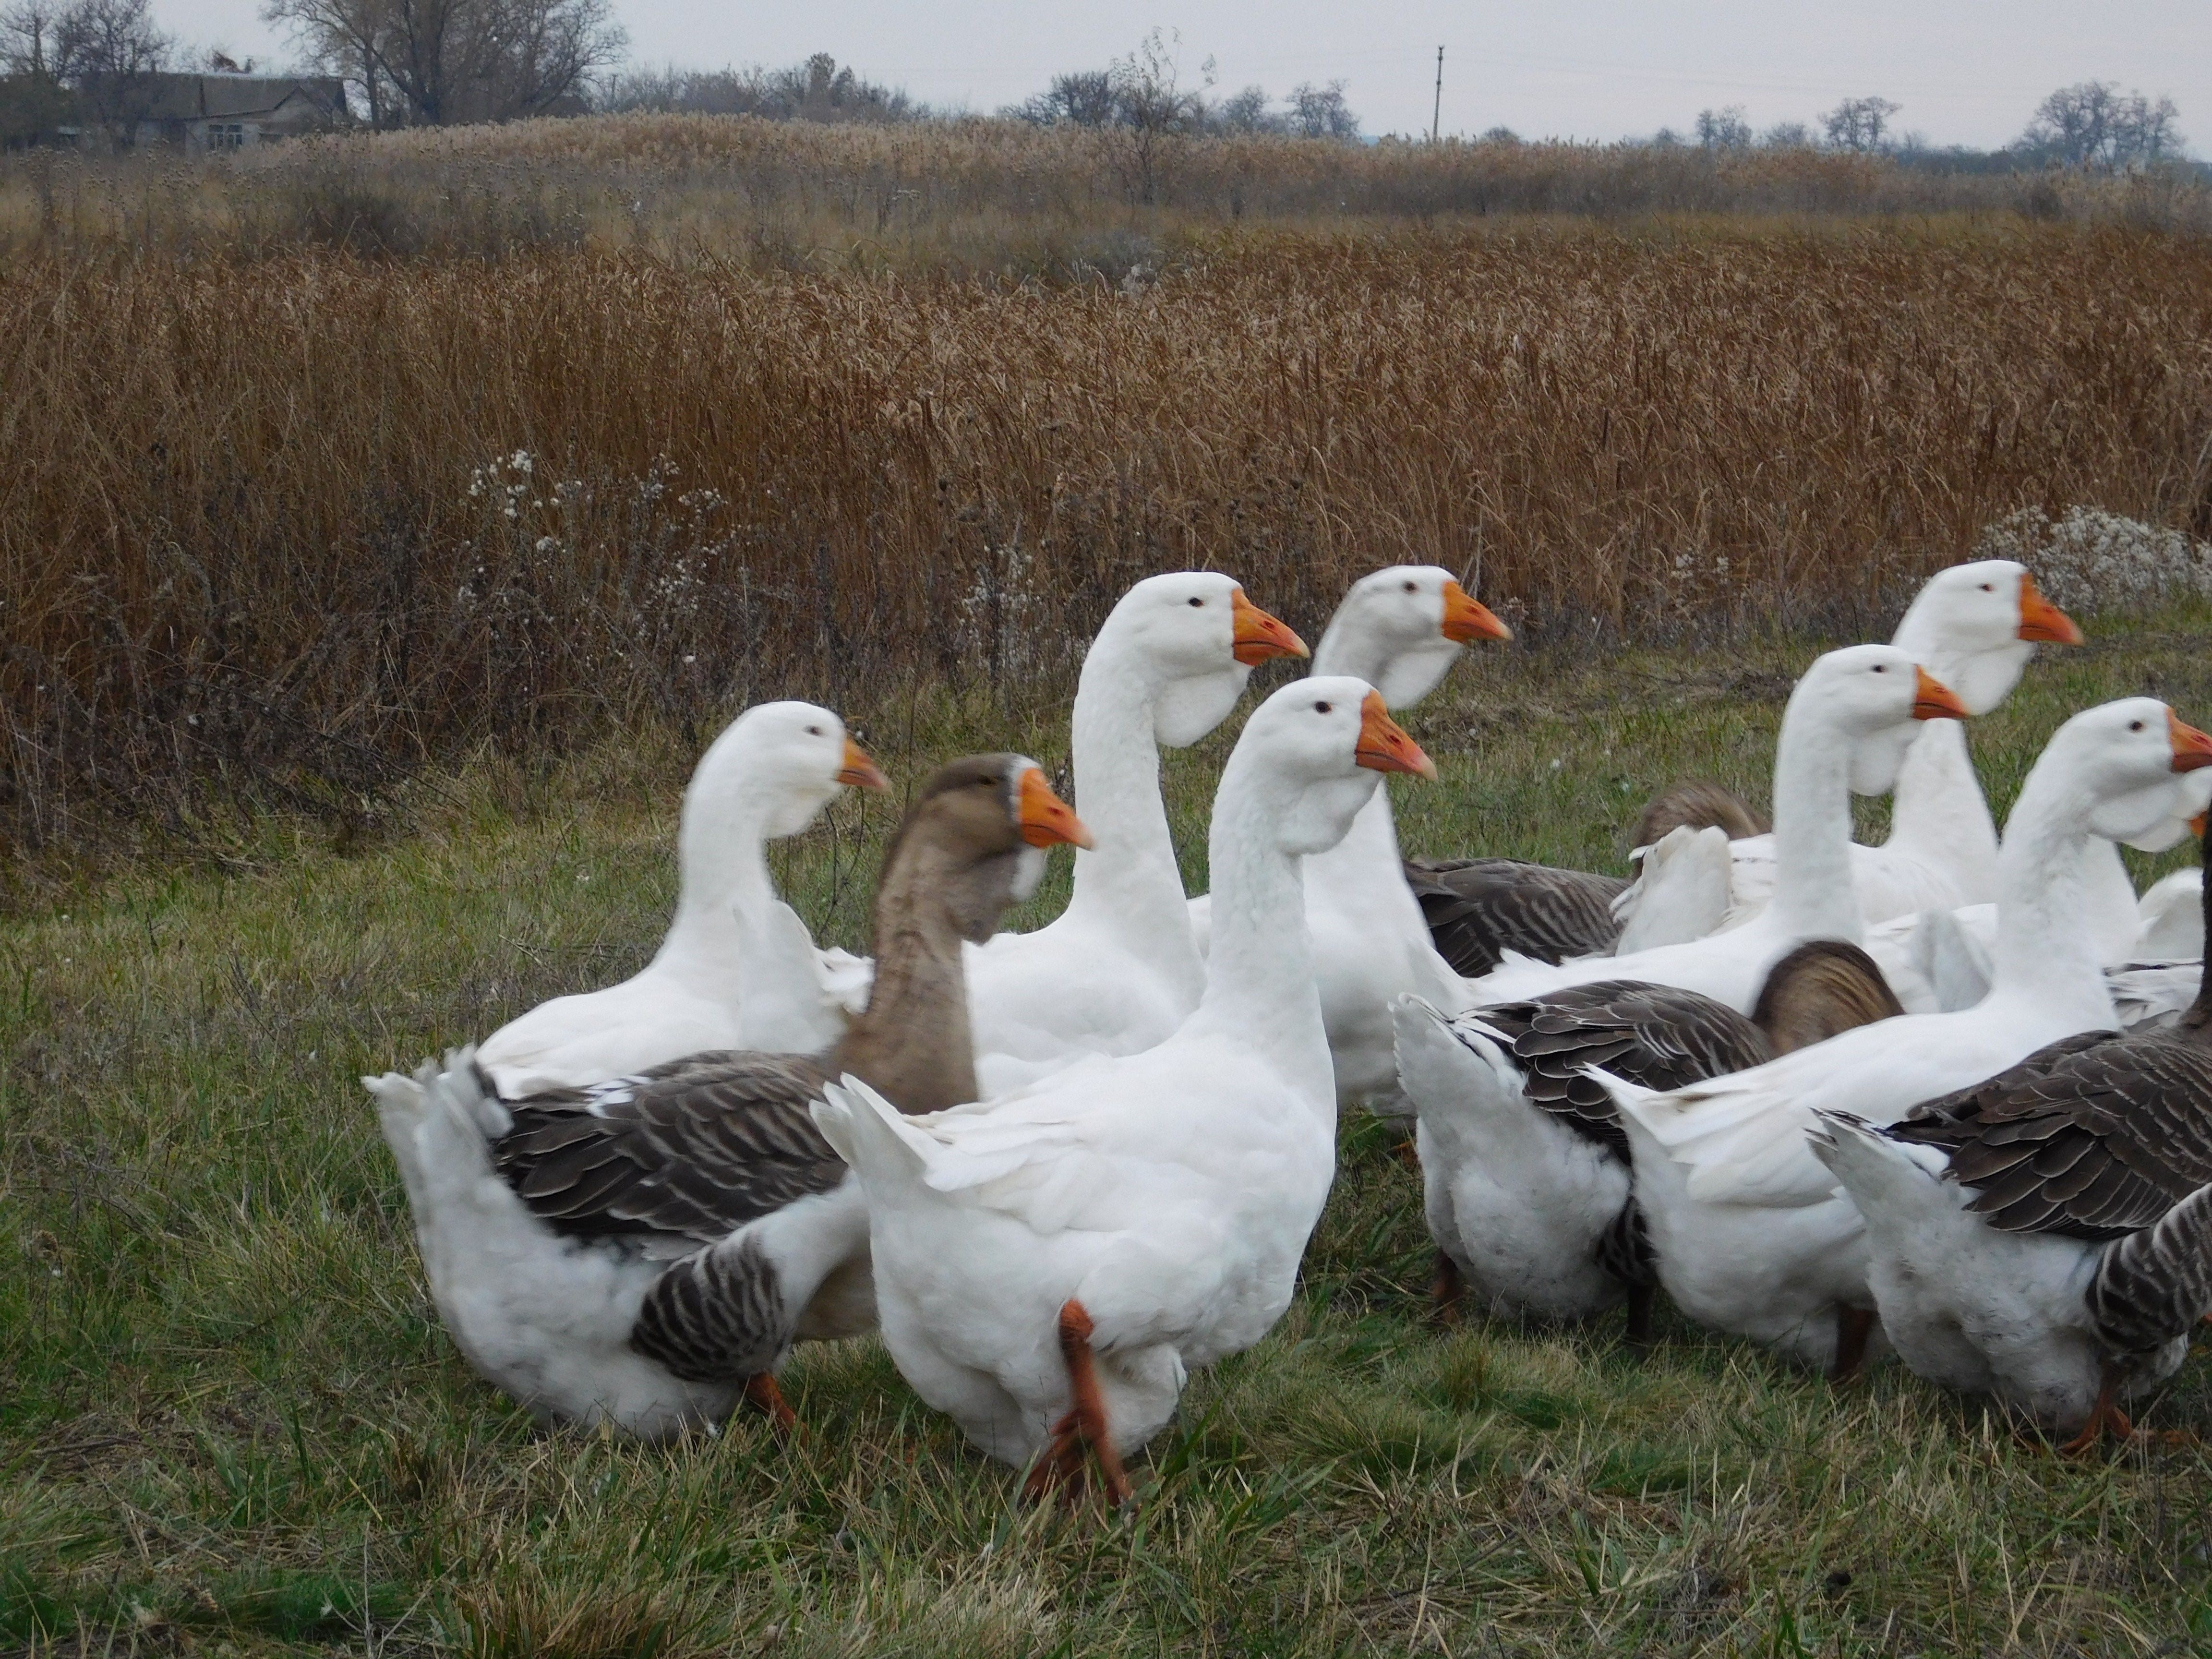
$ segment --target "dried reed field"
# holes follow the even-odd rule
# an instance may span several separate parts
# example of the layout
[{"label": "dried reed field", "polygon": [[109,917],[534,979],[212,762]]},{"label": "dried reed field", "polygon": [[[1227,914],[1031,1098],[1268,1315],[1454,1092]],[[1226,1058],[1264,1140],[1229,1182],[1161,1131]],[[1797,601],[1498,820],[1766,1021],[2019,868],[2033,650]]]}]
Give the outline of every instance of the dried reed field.
[{"label": "dried reed field", "polygon": [[1237,231],[1194,236],[1121,283],[997,283],[925,273],[798,272],[593,251],[405,261],[294,251],[257,259],[58,246],[0,264],[0,703],[8,720],[0,825],[15,847],[66,846],[121,822],[195,823],[213,801],[247,797],[356,823],[423,763],[480,744],[566,747],[623,721],[691,722],[762,695],[827,692],[866,718],[964,685],[1010,697],[1065,685],[1075,646],[1131,580],[1181,564],[1227,569],[1299,626],[1316,626],[1352,575],[1406,557],[1459,568],[1538,645],[1719,629],[1859,625],[2015,507],[2087,502],[2202,533],[2212,520],[2212,245],[2191,237],[2066,226],[1585,228],[1506,221],[1387,234]]}]

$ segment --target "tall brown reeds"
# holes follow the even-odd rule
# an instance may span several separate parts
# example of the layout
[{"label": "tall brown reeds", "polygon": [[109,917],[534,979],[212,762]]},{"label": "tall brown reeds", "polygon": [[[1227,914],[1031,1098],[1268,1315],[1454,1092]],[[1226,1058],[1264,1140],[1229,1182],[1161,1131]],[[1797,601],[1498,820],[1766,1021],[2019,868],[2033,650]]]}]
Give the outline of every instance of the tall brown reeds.
[{"label": "tall brown reeds", "polygon": [[1303,625],[1317,624],[1349,577],[1401,558],[1462,567],[1538,639],[1871,619],[1921,572],[1969,552],[1983,525],[2023,505],[2086,502],[2203,532],[2212,516],[2212,246],[2190,238],[2028,225],[1980,234],[1512,231],[1217,237],[1117,284],[1016,285],[884,274],[804,274],[585,251],[492,260],[402,261],[297,252],[254,259],[51,251],[0,264],[0,828],[19,847],[67,839],[123,814],[191,815],[214,787],[343,815],[362,811],[413,765],[465,744],[561,744],[652,712],[679,722],[760,695],[809,695],[862,715],[895,689],[967,677],[1031,686],[1065,672],[1085,633],[1128,581],[1162,567],[1218,567]]}]

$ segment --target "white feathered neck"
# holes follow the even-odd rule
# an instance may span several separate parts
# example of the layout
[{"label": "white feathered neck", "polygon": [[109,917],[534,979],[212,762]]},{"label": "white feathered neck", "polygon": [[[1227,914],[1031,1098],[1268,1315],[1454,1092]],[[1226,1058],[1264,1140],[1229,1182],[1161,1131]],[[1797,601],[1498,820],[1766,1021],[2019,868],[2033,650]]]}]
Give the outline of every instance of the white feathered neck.
[{"label": "white feathered neck", "polygon": [[1775,890],[1766,912],[1772,924],[1793,937],[1832,939],[1856,943],[1863,929],[1851,869],[1850,777],[1853,739],[1810,706],[1821,691],[1809,678],[1801,681],[1784,712],[1778,738],[1774,792]]}]

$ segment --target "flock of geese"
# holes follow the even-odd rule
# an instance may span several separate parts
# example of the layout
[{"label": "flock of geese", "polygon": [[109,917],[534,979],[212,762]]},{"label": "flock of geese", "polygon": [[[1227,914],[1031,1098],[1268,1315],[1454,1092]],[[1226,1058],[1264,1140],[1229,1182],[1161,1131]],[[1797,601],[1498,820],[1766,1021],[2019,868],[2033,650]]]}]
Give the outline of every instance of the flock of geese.
[{"label": "flock of geese", "polygon": [[[1297,679],[1253,710],[1221,774],[1208,833],[1212,893],[1185,896],[1160,788],[1159,747],[1192,744],[1230,715],[1255,665],[1308,648],[1221,574],[1154,575],[1123,596],[1090,647],[1073,708],[1073,811],[1024,756],[957,759],[915,789],[875,890],[872,959],[819,949],[772,886],[763,842],[800,832],[842,788],[886,786],[835,713],[796,701],[749,708],[705,752],[684,799],[678,912],[652,964],[619,986],[550,1001],[443,1062],[367,1080],[404,1178],[432,1295],[476,1370],[539,1415],[657,1437],[715,1425],[745,1401],[792,1423],[774,1376],[795,1344],[878,1330],[907,1381],[990,1455],[1025,1468],[1030,1494],[1131,1496],[1124,1459],[1169,1422],[1190,1370],[1256,1344],[1282,1315],[1333,1179],[1339,1109],[1352,1103],[1410,1121],[1438,1257],[1437,1310],[1586,1321],[1626,1304],[1631,1340],[1645,1340],[1659,1289],[1690,1319],[1845,1377],[1886,1348],[1945,1387],[1988,1394],[2076,1447],[2130,1431],[2122,1401],[2171,1374],[2212,1301],[2212,1006],[2200,988],[2207,907],[2193,870],[2136,897],[2115,843],[2158,850],[2205,830],[2212,739],[2148,696],[2086,708],[2057,729],[2025,781],[2000,842],[1974,775],[1961,722],[2002,702],[2041,643],[2081,639],[2018,563],[1990,560],[1940,572],[1915,599],[1892,641],[1828,652],[1796,684],[1778,737],[1771,826],[1714,785],[1678,785],[1644,812],[1634,882],[1498,859],[1401,862],[1382,775],[1437,775],[1392,714],[1433,690],[1470,644],[1510,634],[1443,568],[1397,566],[1354,585]],[[1060,843],[1078,848],[1066,908],[1034,933],[998,931]],[[1850,796],[1894,791],[1894,831],[1881,847],[1853,842]]]}]

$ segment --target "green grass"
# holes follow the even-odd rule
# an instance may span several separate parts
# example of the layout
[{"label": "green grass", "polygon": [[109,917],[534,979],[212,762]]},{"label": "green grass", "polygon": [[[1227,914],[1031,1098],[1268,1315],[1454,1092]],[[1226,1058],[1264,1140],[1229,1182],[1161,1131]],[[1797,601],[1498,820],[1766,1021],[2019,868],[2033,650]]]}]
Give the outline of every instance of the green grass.
[{"label": "green grass", "polygon": [[[0,927],[0,1650],[510,1655],[1260,1654],[2151,1654],[2212,1650],[2212,1470],[2203,1449],[2147,1443],[2106,1461],[2066,1461],[1891,1364],[1844,1390],[1675,1322],[1645,1364],[1624,1354],[1612,1324],[1568,1332],[1493,1323],[1440,1336],[1422,1322],[1430,1253],[1412,1174],[1380,1124],[1347,1121],[1340,1176],[1290,1316],[1262,1346],[1194,1380],[1178,1424],[1140,1460],[1141,1511],[1114,1524],[1022,1508],[1015,1480],[918,1402],[872,1341],[802,1351],[786,1381],[808,1431],[787,1442],[753,1419],[668,1449],[535,1426],[460,1360],[424,1293],[398,1181],[356,1079],[482,1034],[550,994],[611,980],[644,958],[673,892],[668,847],[687,754],[651,735],[541,771],[494,759],[420,792],[408,832],[343,852],[265,823],[212,859],[136,865]],[[1400,787],[1403,842],[1415,852],[1494,851],[1619,869],[1621,830],[1656,785],[1694,772],[1764,793],[1779,702],[1808,647],[1567,659],[1487,651],[1405,721],[1440,760],[1442,785]],[[2148,690],[2212,722],[2202,616],[2176,616],[2045,656],[1975,744],[2000,811],[2047,732],[2075,707]],[[897,802],[848,800],[777,857],[787,890],[822,938],[859,945],[874,860]],[[896,780],[963,749],[1006,743],[1059,763],[1062,725],[972,707],[855,710]],[[1170,763],[1170,799],[1193,883],[1203,882],[1202,820],[1228,732]],[[2145,1417],[2151,1428],[2208,1430],[2212,1378],[2194,1361]]]}]

